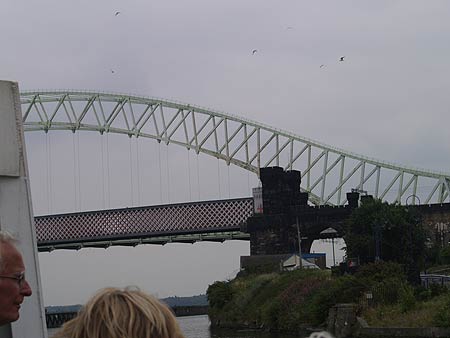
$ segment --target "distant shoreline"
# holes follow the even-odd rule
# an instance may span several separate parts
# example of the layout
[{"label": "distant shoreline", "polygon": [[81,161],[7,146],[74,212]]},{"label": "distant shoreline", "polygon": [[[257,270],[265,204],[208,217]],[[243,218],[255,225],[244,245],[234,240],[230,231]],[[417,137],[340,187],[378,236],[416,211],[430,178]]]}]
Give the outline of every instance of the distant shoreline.
[{"label": "distant shoreline", "polygon": [[[45,308],[46,322],[47,328],[58,328],[62,326],[65,322],[70,320],[76,316],[81,309],[83,305],[71,305],[67,306],[53,306]],[[199,305],[177,306],[172,306],[167,304],[172,310],[177,317],[191,316],[202,315],[207,315],[209,307],[208,305]]]}]

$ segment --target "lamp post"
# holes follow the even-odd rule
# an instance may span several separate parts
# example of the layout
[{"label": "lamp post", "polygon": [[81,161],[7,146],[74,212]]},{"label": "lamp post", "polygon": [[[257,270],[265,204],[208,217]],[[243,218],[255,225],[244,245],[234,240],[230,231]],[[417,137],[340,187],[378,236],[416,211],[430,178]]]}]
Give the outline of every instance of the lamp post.
[{"label": "lamp post", "polygon": [[378,222],[374,225],[374,229],[375,248],[375,262],[377,262],[381,260],[381,227],[379,223]]},{"label": "lamp post", "polygon": [[413,197],[412,204],[415,205],[415,201],[416,197],[419,203],[419,205],[421,204],[420,200],[418,196],[414,194],[412,194],[407,197],[405,202],[408,207],[408,199],[411,197]]},{"label": "lamp post", "polygon": [[299,268],[302,269],[302,259],[301,242],[301,238],[299,224],[298,220],[298,216],[296,214],[296,224],[298,240],[299,256]]},{"label": "lamp post", "polygon": [[[418,219],[413,215],[413,222],[409,227],[409,248],[404,248],[409,251],[409,259],[406,264],[407,268],[408,280],[411,276],[412,279],[416,279],[418,278],[413,277],[419,273],[415,274],[415,266],[414,262],[415,260],[413,256],[414,251],[413,246],[414,248],[413,237],[414,237],[413,230],[414,226],[418,224]],[[408,203],[408,199],[411,197],[413,198],[412,203],[414,206],[416,197],[418,201],[419,206],[421,204],[420,200],[418,196],[414,194],[410,194],[406,199],[405,204],[406,202],[406,207],[408,212],[410,211]]]},{"label": "lamp post", "polygon": [[335,260],[335,256],[334,241],[334,237],[332,237],[332,245],[333,261],[333,266],[337,265],[336,264]]}]

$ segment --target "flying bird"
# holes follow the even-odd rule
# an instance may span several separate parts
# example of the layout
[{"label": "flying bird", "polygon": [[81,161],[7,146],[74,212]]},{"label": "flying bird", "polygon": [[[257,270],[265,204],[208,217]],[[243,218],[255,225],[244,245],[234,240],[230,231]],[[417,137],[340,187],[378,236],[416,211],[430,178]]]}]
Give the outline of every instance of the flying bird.
[{"label": "flying bird", "polygon": [[344,61],[345,56],[341,56],[339,60],[340,62]]},{"label": "flying bird", "polygon": [[115,72],[115,70],[111,69],[110,70],[113,75]]},{"label": "flying bird", "polygon": [[323,65],[322,63],[319,68],[321,68],[325,67],[324,63]]},{"label": "flying bird", "polygon": [[254,55],[257,51],[257,49],[255,49],[252,51],[252,55]]},{"label": "flying bird", "polygon": [[122,12],[118,11],[116,13],[115,11],[115,16],[117,16]]}]

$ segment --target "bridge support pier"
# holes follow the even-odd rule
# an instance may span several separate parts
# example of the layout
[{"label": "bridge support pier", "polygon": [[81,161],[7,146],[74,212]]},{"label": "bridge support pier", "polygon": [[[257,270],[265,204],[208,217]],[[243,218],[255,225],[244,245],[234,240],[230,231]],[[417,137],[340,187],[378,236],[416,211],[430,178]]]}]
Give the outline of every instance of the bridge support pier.
[{"label": "bridge support pier", "polygon": [[13,82],[5,81],[0,81],[0,229],[7,230],[19,238],[19,246],[24,258],[28,281],[33,291],[33,295],[25,300],[20,311],[20,319],[12,325],[8,324],[0,327],[0,338],[17,338],[28,337],[45,338],[47,334],[46,329],[38,262],[37,243],[33,223],[29,179],[22,125],[22,118],[18,84]]},{"label": "bridge support pier", "polygon": [[[283,257],[298,253],[300,247],[303,254],[310,252],[312,244],[315,239],[326,238],[322,231],[329,228],[334,228],[333,237],[342,237],[344,230],[343,223],[353,209],[358,207],[359,193],[352,192],[347,194],[349,205],[337,207],[327,206],[314,207],[308,205],[308,194],[300,191],[301,175],[299,171],[285,171],[279,167],[269,167],[261,168],[260,175],[262,183],[262,214],[255,214],[247,220],[246,227],[242,231],[250,233],[250,257],[255,257],[254,261],[260,261],[263,256]],[[241,258],[241,262],[250,262],[249,258]],[[302,241],[299,247],[299,240]]]},{"label": "bridge support pier", "polygon": [[[299,222],[300,234],[302,231],[301,220],[301,216],[291,209],[295,206],[306,206],[308,198],[306,193],[300,193],[300,187],[301,177],[300,172],[295,170],[289,171],[285,171],[280,167],[261,168],[260,173],[262,184],[263,214],[253,216],[248,219],[246,232],[250,233],[250,255],[273,255],[293,253],[298,252],[299,248],[298,242],[297,219]],[[311,243],[305,242],[302,246],[302,252],[309,252],[312,242]]]}]

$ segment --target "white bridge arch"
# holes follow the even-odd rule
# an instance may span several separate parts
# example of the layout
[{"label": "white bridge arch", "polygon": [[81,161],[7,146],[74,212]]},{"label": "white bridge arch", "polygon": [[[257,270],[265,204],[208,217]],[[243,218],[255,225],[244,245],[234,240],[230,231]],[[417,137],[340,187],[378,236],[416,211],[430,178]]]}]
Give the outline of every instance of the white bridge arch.
[{"label": "white bridge arch", "polygon": [[280,166],[288,170],[295,169],[301,171],[302,179],[301,190],[310,192],[310,201],[317,205],[329,204],[342,205],[346,203],[345,193],[353,189],[367,192],[375,197],[391,202],[414,204],[442,203],[450,200],[450,174],[405,166],[375,159],[353,153],[237,116],[192,105],[156,98],[101,92],[55,90],[57,91],[27,91],[20,94],[23,115],[24,131],[33,131],[68,130],[74,132],[81,130],[124,134],[130,137],[142,137],[154,139],[160,142],[182,146],[197,153],[204,153],[257,174],[262,166]]}]

